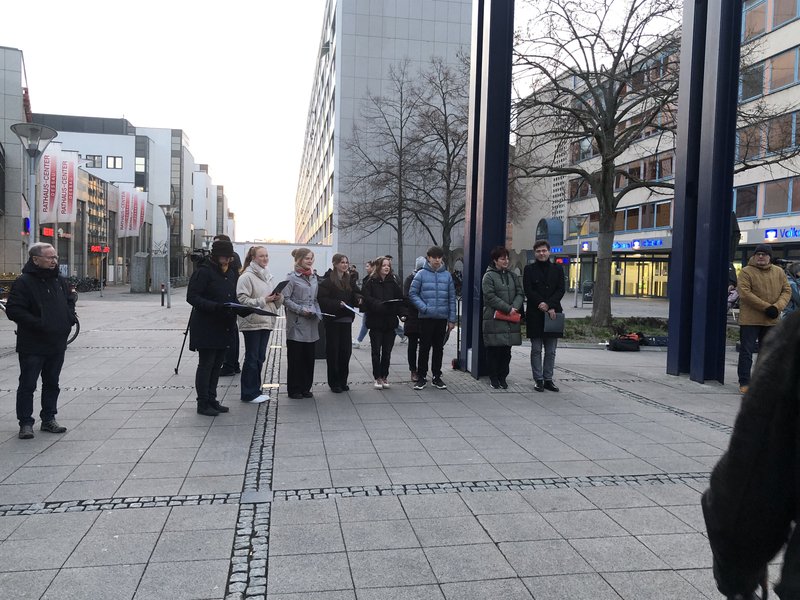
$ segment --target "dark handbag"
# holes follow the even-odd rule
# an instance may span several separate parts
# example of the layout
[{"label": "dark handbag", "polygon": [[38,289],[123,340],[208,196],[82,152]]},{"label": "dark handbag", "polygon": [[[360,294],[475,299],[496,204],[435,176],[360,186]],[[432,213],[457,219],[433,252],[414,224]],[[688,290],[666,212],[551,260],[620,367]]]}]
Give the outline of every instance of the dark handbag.
[{"label": "dark handbag", "polygon": [[520,323],[521,319],[521,314],[518,312],[514,314],[503,313],[503,312],[495,309],[494,315],[494,319],[499,320],[506,321],[514,323]]},{"label": "dark handbag", "polygon": [[543,332],[548,333],[563,334],[565,325],[565,317],[564,313],[555,313],[555,318],[551,319],[548,314],[545,314]]}]

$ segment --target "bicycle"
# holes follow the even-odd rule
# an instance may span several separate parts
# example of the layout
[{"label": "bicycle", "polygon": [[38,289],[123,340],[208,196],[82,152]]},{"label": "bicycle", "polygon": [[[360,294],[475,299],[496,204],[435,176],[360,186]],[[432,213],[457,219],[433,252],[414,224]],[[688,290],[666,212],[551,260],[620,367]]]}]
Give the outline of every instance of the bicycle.
[{"label": "bicycle", "polygon": [[[70,333],[67,339],[67,345],[71,344],[78,336],[80,332],[80,322],[76,311],[75,316],[76,322],[72,325]],[[2,298],[0,301],[0,309],[5,315],[6,311],[7,298]],[[72,288],[71,293],[75,295],[77,300],[77,293]],[[0,288],[0,294],[4,294],[5,290]]]}]

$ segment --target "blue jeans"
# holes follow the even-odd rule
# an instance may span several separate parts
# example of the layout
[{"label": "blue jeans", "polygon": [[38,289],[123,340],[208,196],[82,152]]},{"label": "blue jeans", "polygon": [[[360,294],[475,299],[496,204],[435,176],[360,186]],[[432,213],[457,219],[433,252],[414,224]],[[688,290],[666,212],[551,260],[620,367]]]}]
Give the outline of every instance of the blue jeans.
[{"label": "blue jeans", "polygon": [[769,326],[748,325],[740,325],[740,346],[737,370],[739,385],[749,385],[752,363],[752,355],[756,350],[756,343],[761,348],[765,337],[773,327]]},{"label": "blue jeans", "polygon": [[366,319],[365,317],[361,319],[361,328],[359,333],[357,337],[357,340],[359,343],[363,341],[366,336],[368,332],[368,329],[366,325]]},{"label": "blue jeans", "polygon": [[261,395],[261,373],[266,357],[266,352],[271,330],[267,329],[242,331],[245,345],[245,351],[241,375],[241,401],[250,401]]},{"label": "blue jeans", "polygon": [[[553,375],[558,337],[544,337],[542,338],[531,338],[531,349],[530,358],[533,378],[535,381],[548,380],[552,381]],[[542,363],[542,347],[544,347],[544,363]]]},{"label": "blue jeans", "polygon": [[19,354],[20,373],[16,399],[16,411],[19,425],[33,425],[35,421],[32,417],[33,411],[33,397],[40,374],[42,379],[41,408],[40,417],[42,422],[47,422],[53,420],[57,413],[57,402],[60,390],[59,385],[60,372],[63,365],[65,352],[53,354]]}]

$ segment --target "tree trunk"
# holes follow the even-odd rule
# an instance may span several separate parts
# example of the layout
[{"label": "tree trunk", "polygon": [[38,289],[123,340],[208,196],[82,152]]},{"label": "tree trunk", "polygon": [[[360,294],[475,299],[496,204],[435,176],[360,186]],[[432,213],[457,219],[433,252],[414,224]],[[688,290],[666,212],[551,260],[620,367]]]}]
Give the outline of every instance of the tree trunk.
[{"label": "tree trunk", "polygon": [[614,219],[613,214],[604,216],[601,211],[598,239],[597,268],[593,294],[592,324],[596,326],[611,326],[611,283],[612,249],[614,237]]}]

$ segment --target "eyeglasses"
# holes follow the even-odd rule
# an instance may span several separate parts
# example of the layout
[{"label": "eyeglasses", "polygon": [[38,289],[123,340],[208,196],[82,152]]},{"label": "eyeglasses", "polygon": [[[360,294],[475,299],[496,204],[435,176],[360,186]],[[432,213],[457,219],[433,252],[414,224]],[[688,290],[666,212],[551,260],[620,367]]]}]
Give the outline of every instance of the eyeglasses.
[{"label": "eyeglasses", "polygon": [[38,258],[53,261],[58,261],[60,257],[56,256],[58,255],[52,256],[38,255],[40,256],[36,256],[33,258]]}]

